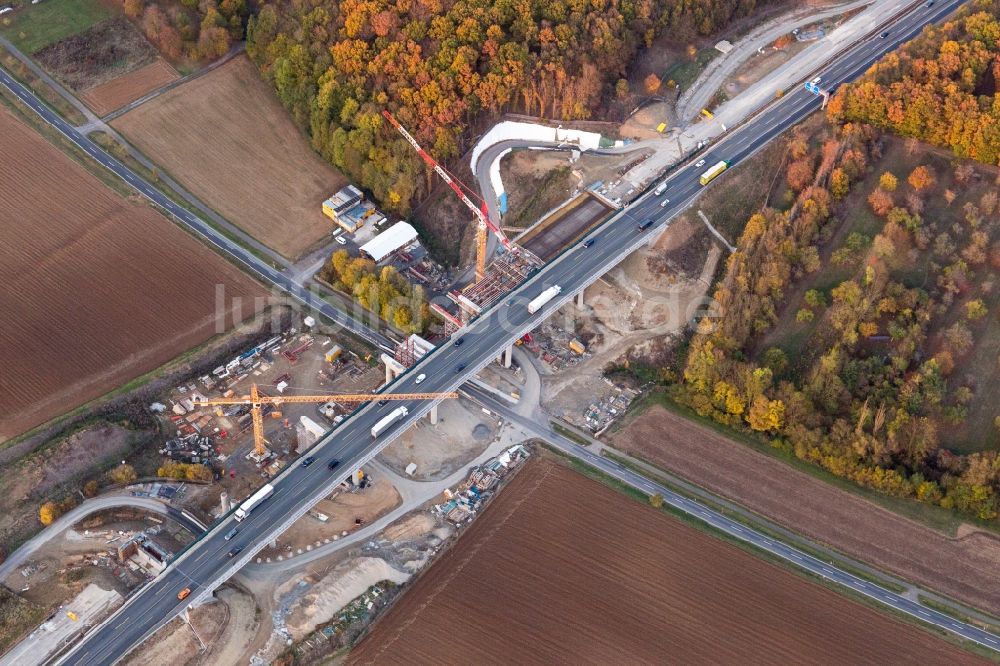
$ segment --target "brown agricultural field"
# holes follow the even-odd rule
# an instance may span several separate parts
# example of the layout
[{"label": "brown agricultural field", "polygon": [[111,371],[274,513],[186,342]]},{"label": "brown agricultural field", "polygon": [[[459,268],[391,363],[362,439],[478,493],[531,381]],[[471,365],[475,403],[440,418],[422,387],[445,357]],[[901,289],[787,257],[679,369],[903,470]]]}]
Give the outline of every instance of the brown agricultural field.
[{"label": "brown agricultural field", "polygon": [[163,60],[158,58],[151,63],[88,90],[79,98],[98,115],[103,116],[179,78],[177,71]]},{"label": "brown agricultural field", "polygon": [[613,437],[612,446],[641,458],[740,504],[800,534],[833,547],[843,553],[994,614],[1000,613],[1000,579],[994,574],[1000,563],[1000,539],[975,529],[961,529],[955,538],[897,515],[862,498],[795,469],[780,460],[765,455],[656,405],[641,415]]},{"label": "brown agricultural field", "polygon": [[[216,285],[224,285],[228,304],[236,305],[232,297],[242,297],[243,310],[266,290],[146,205],[124,200],[6,111],[0,108],[0,153],[8,167],[0,183],[0,321],[0,442],[101,395],[211,337],[217,331]],[[229,306],[220,313],[221,327],[229,326],[233,311]]]},{"label": "brown agricultural field", "polygon": [[346,179],[314,153],[273,93],[245,56],[240,56],[209,73],[173,89],[115,120],[113,125],[146,154],[209,205],[262,242],[289,258],[297,258],[332,230],[332,222],[321,214],[322,201],[346,184]]},{"label": "brown agricultural field", "polygon": [[349,656],[351,664],[515,663],[520,664],[754,663],[807,664],[877,663],[972,663],[977,659],[919,629],[883,615],[711,537],[545,458],[530,462],[474,524],[404,595]]}]

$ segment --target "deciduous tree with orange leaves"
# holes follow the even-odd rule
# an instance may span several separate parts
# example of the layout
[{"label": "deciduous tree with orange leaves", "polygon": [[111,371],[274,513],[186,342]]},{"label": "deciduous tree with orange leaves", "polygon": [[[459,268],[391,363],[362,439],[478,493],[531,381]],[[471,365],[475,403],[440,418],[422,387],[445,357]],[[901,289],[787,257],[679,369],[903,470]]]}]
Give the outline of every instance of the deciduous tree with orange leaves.
[{"label": "deciduous tree with orange leaves", "polygon": [[864,122],[890,130],[899,135],[950,148],[956,155],[995,165],[1000,161],[1000,106],[993,103],[996,77],[1000,72],[1000,0],[981,0],[965,5],[944,25],[928,25],[920,36],[885,56],[871,68],[860,81],[840,87],[828,107],[828,114],[834,120]]},{"label": "deciduous tree with orange leaves", "polygon": [[923,191],[932,187],[935,181],[933,173],[927,166],[922,165],[915,168],[910,174],[907,181],[916,191]]}]

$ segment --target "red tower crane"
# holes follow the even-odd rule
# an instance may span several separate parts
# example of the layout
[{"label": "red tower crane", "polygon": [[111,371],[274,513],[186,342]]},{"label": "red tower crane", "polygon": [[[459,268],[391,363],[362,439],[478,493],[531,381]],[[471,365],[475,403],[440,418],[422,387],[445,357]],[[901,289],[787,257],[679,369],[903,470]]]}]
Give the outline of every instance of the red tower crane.
[{"label": "red tower crane", "polygon": [[489,231],[493,233],[507,251],[516,251],[515,247],[500,228],[490,221],[485,201],[481,200],[478,208],[462,189],[470,190],[453,177],[424,150],[415,139],[391,114],[388,110],[383,110],[382,114],[403,136],[414,148],[425,162],[429,166],[446,182],[461,200],[474,214],[478,222],[476,240],[476,282],[482,280],[486,272],[487,239]]}]

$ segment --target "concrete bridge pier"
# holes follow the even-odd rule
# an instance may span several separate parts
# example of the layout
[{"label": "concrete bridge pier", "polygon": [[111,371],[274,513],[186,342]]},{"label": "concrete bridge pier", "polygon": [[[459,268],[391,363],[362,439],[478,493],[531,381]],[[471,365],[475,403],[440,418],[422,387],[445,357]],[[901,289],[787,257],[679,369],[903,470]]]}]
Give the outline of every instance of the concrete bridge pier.
[{"label": "concrete bridge pier", "polygon": [[428,414],[429,421],[432,425],[436,425],[438,422],[438,404],[434,404],[431,408]]},{"label": "concrete bridge pier", "polygon": [[582,308],[585,307],[585,299],[584,295],[585,293],[585,289],[581,289],[576,295],[575,299],[575,303],[578,308]]},{"label": "concrete bridge pier", "polygon": [[497,356],[496,362],[501,365],[505,368],[511,368],[512,358],[513,345],[510,345],[502,352]]},{"label": "concrete bridge pier", "polygon": [[385,383],[387,384],[394,380],[398,375],[404,372],[406,368],[392,357],[385,353],[382,353],[380,358],[385,367]]}]

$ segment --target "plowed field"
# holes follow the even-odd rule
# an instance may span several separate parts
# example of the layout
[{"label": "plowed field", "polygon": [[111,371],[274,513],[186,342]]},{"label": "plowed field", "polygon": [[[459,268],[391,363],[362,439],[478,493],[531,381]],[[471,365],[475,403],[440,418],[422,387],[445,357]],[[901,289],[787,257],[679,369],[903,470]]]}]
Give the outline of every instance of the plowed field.
[{"label": "plowed field", "polygon": [[882,615],[672,519],[550,461],[533,460],[447,553],[413,584],[396,605],[350,655],[351,664],[515,663],[520,664],[718,664],[973,663],[977,659],[917,628]]},{"label": "plowed field", "polygon": [[167,63],[160,59],[88,90],[79,97],[97,114],[103,116],[178,78],[177,72]]},{"label": "plowed field", "polygon": [[831,546],[848,555],[985,610],[1000,614],[1000,580],[994,573],[1000,565],[1000,540],[989,534],[973,531],[965,532],[958,538],[951,538],[797,470],[779,460],[761,454],[710,429],[683,418],[660,407],[653,407],[613,437],[613,445],[681,476],[713,492],[733,500],[801,534]]},{"label": "plowed field", "polygon": [[287,257],[296,258],[332,230],[332,222],[321,214],[321,202],[346,184],[346,178],[314,153],[270,88],[246,56],[240,56],[212,71],[169,91],[115,120],[112,124],[148,156],[214,209],[262,242]]},{"label": "plowed field", "polygon": [[[134,377],[156,367],[216,333],[216,285],[224,285],[227,300],[242,296],[243,314],[249,315],[254,296],[266,294],[265,290],[149,207],[125,200],[0,107],[0,151],[5,167],[0,183],[0,429],[0,442],[100,395]],[[225,329],[233,311],[223,306],[220,326]]]}]

